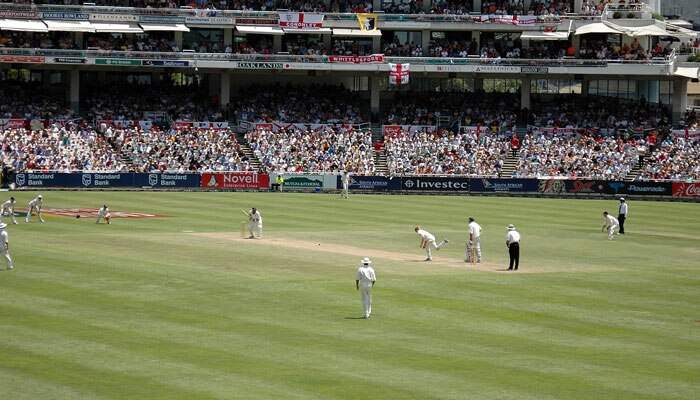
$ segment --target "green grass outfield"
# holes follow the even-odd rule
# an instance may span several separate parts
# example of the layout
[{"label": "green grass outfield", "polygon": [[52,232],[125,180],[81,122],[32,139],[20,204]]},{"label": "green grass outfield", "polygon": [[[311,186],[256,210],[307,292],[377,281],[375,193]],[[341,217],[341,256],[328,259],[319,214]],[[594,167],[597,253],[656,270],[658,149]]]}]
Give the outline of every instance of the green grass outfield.
[{"label": "green grass outfield", "polygon": [[[329,194],[255,193],[44,192],[44,208],[98,208],[105,202],[114,210],[161,214],[168,218],[116,218],[112,225],[96,225],[91,217],[75,218],[45,214],[46,223],[31,222],[8,226],[15,270],[0,272],[0,399],[304,399],[700,399],[700,204],[631,201],[626,235],[610,243],[601,231],[603,210],[617,214],[618,201],[439,196],[352,195],[348,201]],[[353,277],[363,256],[372,257],[377,274],[372,319],[365,320]],[[484,229],[482,239],[483,265],[464,264],[467,216],[475,216]],[[256,205],[264,216],[264,240],[240,239],[241,209]],[[452,241],[427,263],[412,228],[417,224]],[[522,235],[521,272],[507,272],[506,224],[514,223]],[[36,193],[15,192],[20,211]]]}]

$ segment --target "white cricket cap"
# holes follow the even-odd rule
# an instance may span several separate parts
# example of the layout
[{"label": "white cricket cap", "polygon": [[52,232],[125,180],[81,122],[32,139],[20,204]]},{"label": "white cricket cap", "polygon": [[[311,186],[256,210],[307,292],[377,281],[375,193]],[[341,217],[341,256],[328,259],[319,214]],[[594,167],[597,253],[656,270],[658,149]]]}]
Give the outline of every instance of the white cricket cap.
[{"label": "white cricket cap", "polygon": [[367,257],[365,257],[365,258],[361,260],[362,264],[363,264],[367,265],[372,263],[372,261]]}]

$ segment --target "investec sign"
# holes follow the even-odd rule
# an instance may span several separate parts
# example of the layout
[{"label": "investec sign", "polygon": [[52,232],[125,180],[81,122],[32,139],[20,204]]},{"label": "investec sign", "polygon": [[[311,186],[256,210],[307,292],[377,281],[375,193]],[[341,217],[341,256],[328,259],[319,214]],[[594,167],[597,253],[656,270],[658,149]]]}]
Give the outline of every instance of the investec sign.
[{"label": "investec sign", "polygon": [[238,189],[263,189],[269,188],[269,175],[265,174],[247,173],[222,173],[220,174],[204,173],[201,181],[202,187],[217,189],[215,188]]},{"label": "investec sign", "polygon": [[401,186],[402,190],[421,191],[469,191],[469,179],[460,177],[405,177],[401,179]]},{"label": "investec sign", "polygon": [[278,62],[237,62],[237,68],[242,69],[284,69],[284,63]]}]

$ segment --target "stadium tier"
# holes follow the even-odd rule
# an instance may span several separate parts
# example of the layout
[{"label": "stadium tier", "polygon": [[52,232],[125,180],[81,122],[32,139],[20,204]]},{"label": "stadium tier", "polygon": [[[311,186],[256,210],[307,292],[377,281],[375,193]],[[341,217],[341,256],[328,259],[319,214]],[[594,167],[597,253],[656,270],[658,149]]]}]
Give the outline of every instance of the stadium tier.
[{"label": "stadium tier", "polygon": [[[339,1],[182,2],[100,0],[88,3],[66,1],[0,2],[0,120],[3,164],[17,171],[110,171],[194,173],[229,171],[253,171],[265,173],[350,171],[359,175],[442,174],[509,178],[584,177],[594,179],[697,179],[697,122],[687,106],[687,82],[698,79],[699,65],[694,61],[700,45],[695,32],[656,18],[652,6],[644,2],[606,1]],[[519,137],[522,145],[513,151],[511,137]]]}]

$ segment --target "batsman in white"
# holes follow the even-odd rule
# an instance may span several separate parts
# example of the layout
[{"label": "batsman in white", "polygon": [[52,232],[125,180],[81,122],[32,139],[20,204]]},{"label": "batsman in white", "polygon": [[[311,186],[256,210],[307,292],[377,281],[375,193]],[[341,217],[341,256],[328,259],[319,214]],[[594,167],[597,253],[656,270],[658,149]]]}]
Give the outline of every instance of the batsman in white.
[{"label": "batsman in white", "polygon": [[9,254],[9,239],[7,231],[5,229],[8,225],[5,223],[0,223],[0,254],[5,259],[6,265],[6,269],[9,270],[13,269],[12,261]]},{"label": "batsman in white", "polygon": [[348,171],[344,171],[341,175],[341,181],[342,185],[341,198],[349,199],[349,188],[350,174]]},{"label": "batsman in white", "polygon": [[614,240],[614,235],[615,229],[619,228],[619,223],[617,219],[611,215],[609,215],[607,211],[603,212],[604,220],[604,224],[602,229],[603,233],[607,228],[608,232],[608,240]]},{"label": "batsman in white", "polygon": [[18,224],[15,218],[14,211],[15,202],[16,202],[14,197],[10,197],[10,199],[3,203],[0,208],[0,223],[2,223],[4,216],[9,216],[11,219],[13,224]]},{"label": "batsman in white", "polygon": [[30,222],[30,218],[34,212],[36,214],[40,222],[45,222],[42,217],[41,212],[42,207],[43,203],[43,199],[42,195],[38,195],[37,197],[29,202],[29,205],[26,218],[25,217],[25,222]]},{"label": "batsman in white", "polygon": [[482,231],[482,227],[476,222],[474,217],[469,217],[468,229],[469,231],[469,241],[466,247],[466,257],[465,262],[469,263],[475,260],[471,259],[472,248],[474,248],[477,259],[476,262],[481,263],[482,259],[480,244],[480,238]]},{"label": "batsman in white", "polygon": [[250,233],[249,239],[255,238],[254,229],[257,228],[257,239],[261,239],[262,236],[263,222],[260,212],[255,208],[257,207],[252,207],[250,211],[247,214],[249,218],[249,235]]},{"label": "batsman in white", "polygon": [[440,250],[447,242],[448,244],[450,240],[444,239],[438,244],[436,244],[436,240],[434,235],[427,231],[423,230],[420,226],[416,226],[414,230],[421,238],[420,247],[424,249],[426,253],[427,257],[425,261],[432,261],[431,246],[435,248],[436,250]]},{"label": "batsman in white", "polygon": [[111,215],[107,204],[104,204],[98,211],[97,219],[96,220],[96,224],[99,224],[100,220],[100,219],[104,219],[109,225],[111,222]]},{"label": "batsman in white", "polygon": [[360,291],[364,314],[364,318],[369,319],[371,315],[372,297],[372,290],[376,280],[376,275],[374,270],[371,266],[371,260],[366,257],[361,261],[362,265],[358,269],[356,273],[356,289]]}]

